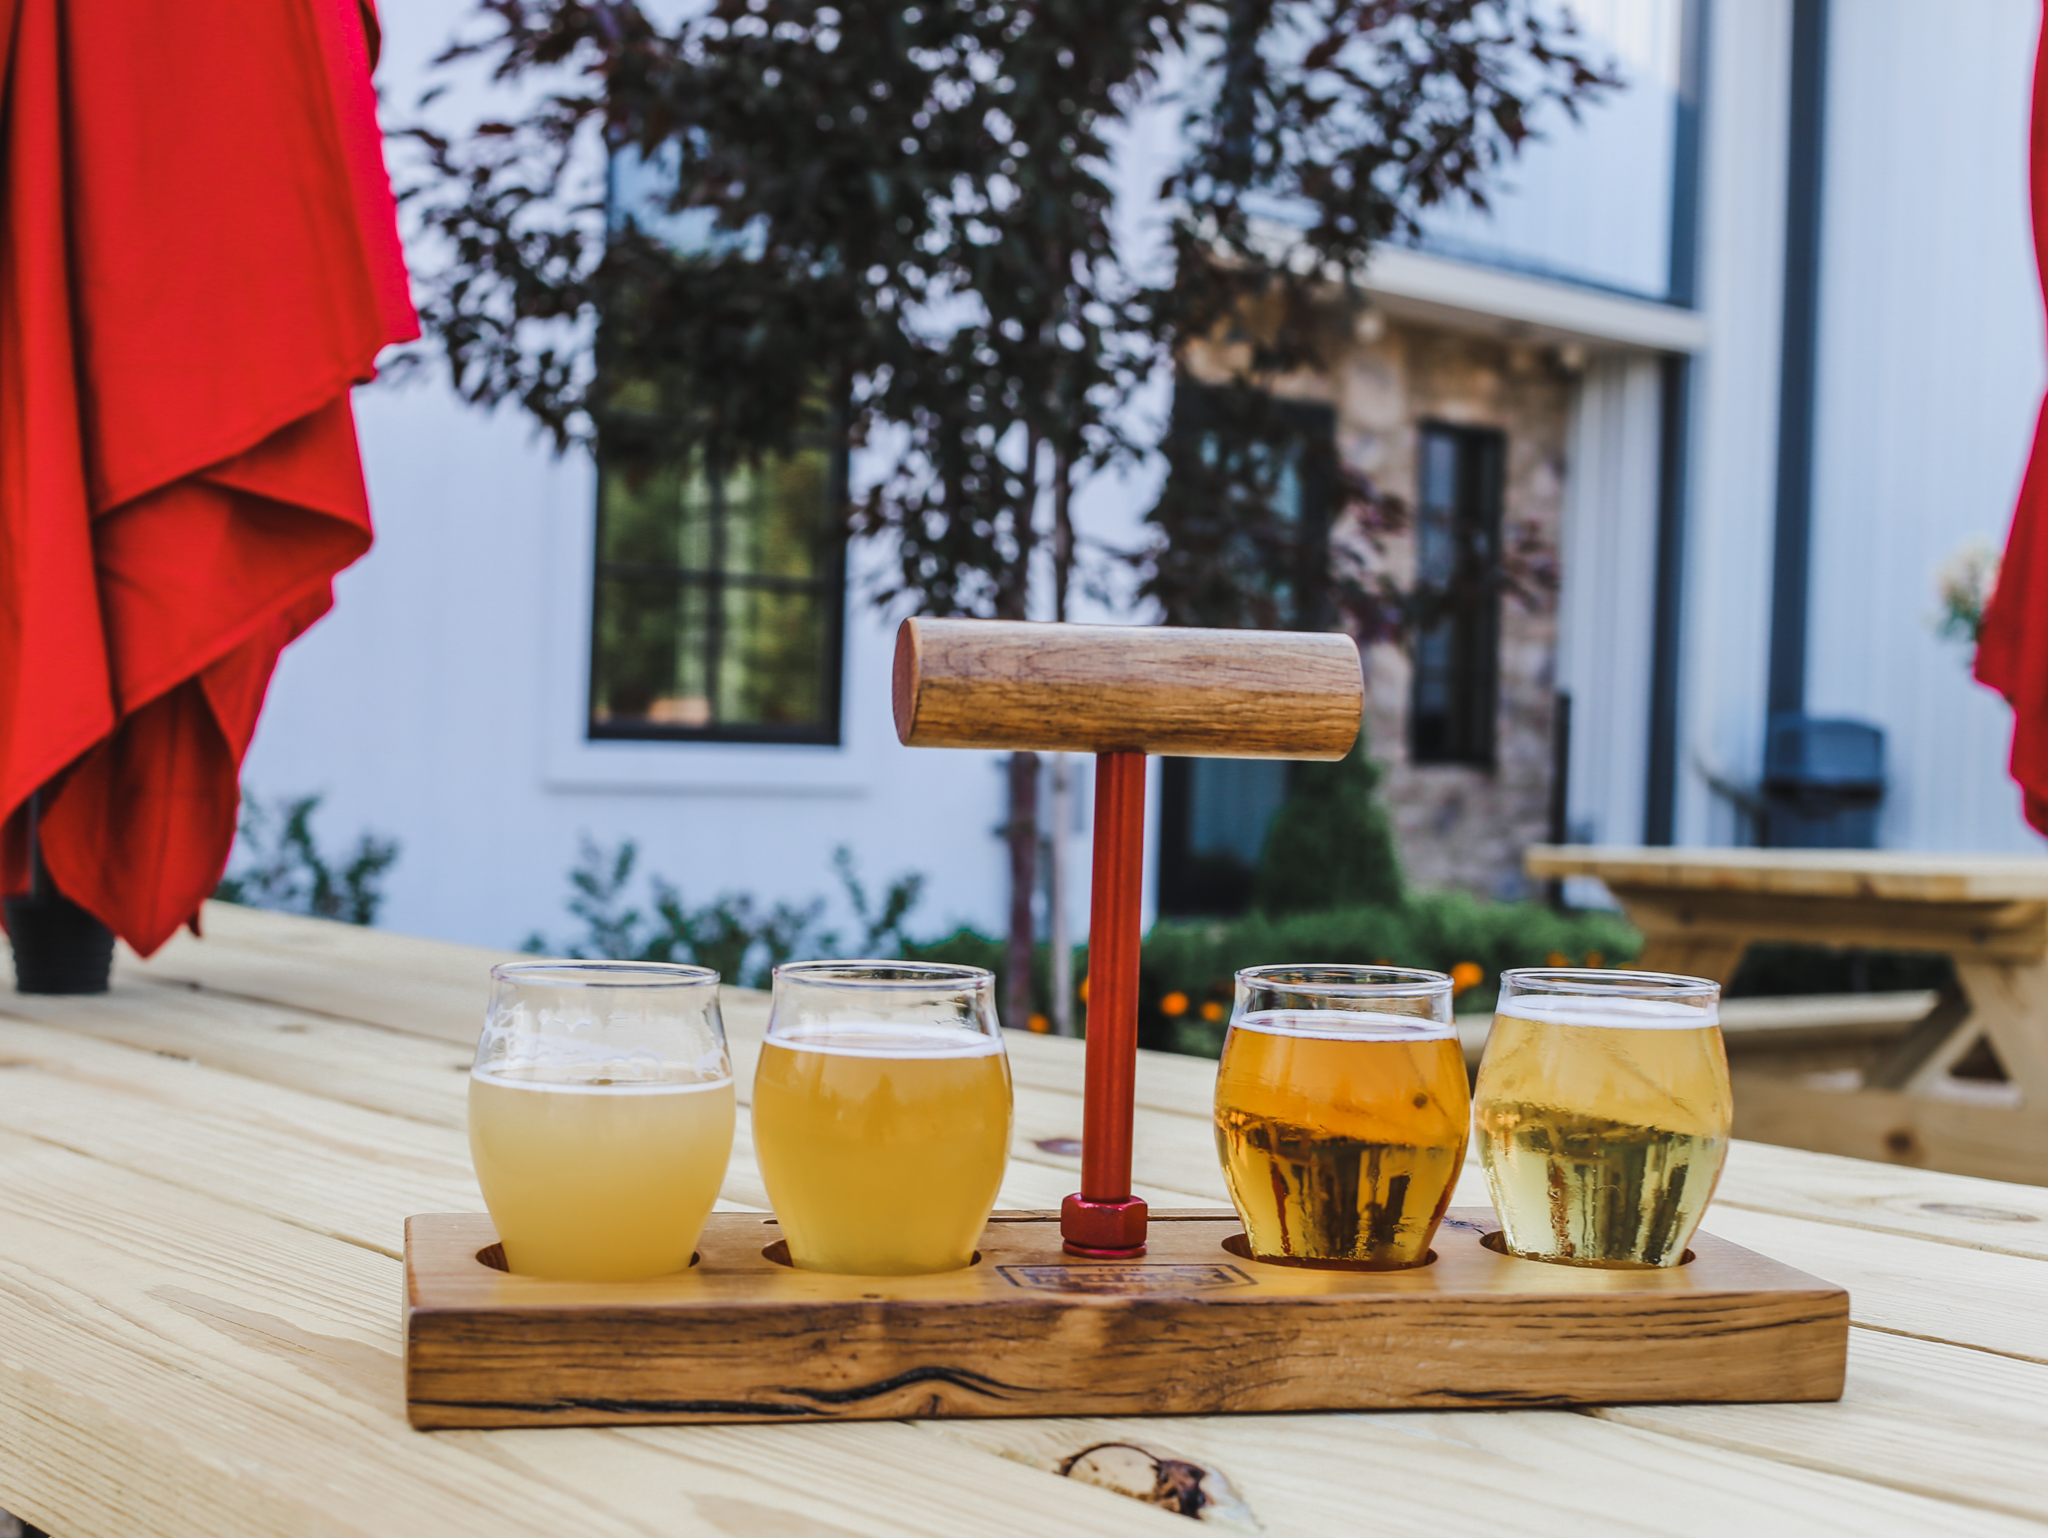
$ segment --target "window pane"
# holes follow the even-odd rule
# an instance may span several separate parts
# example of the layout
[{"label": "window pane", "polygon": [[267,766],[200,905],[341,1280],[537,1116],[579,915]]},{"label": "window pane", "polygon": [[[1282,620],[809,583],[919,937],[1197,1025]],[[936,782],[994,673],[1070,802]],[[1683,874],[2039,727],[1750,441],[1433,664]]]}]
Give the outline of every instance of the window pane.
[{"label": "window pane", "polygon": [[671,467],[632,475],[608,468],[601,476],[591,726],[600,735],[760,737],[769,740],[837,741],[837,662],[843,598],[834,492],[838,482],[833,454],[815,449],[719,478]]},{"label": "window pane", "polygon": [[1158,899],[1161,913],[1176,917],[1226,917],[1247,912],[1250,906],[1267,833],[1289,790],[1291,765],[1283,761],[1167,758],[1162,762]]},{"label": "window pane", "polygon": [[736,470],[725,480],[728,513],[723,568],[729,573],[815,578],[825,569],[825,517],[829,509],[831,462],[823,450],[809,450],[756,467]]},{"label": "window pane", "polygon": [[592,717],[596,724],[683,728],[708,726],[715,716],[708,673],[708,609],[702,587],[670,580],[600,579],[597,584]]},{"label": "window pane", "polygon": [[1413,673],[1409,724],[1411,757],[1418,762],[1491,764],[1494,755],[1499,601],[1494,569],[1497,534],[1502,516],[1500,468],[1505,443],[1498,431],[1433,425],[1422,429],[1416,532],[1418,577],[1438,605],[1435,618],[1416,632],[1410,645]]},{"label": "window pane", "polygon": [[1336,489],[1335,412],[1320,403],[1275,400],[1231,387],[1212,387],[1184,378],[1177,380],[1168,445],[1168,481],[1153,519],[1165,539],[1160,562],[1149,585],[1171,623],[1241,628],[1320,629],[1330,624],[1328,536]]},{"label": "window pane", "polygon": [[825,673],[828,651],[824,629],[825,605],[812,592],[757,589],[736,584],[725,589],[723,645],[718,677],[721,724],[796,726],[817,722],[823,714]]},{"label": "window pane", "polygon": [[630,475],[610,469],[601,476],[600,561],[705,571],[713,565],[713,491],[701,475],[666,466],[643,474]]},{"label": "window pane", "polygon": [[1248,876],[1257,869],[1269,825],[1287,797],[1289,764],[1279,760],[1196,759],[1192,761],[1188,838],[1189,849],[1195,856],[1216,856],[1234,860]]},{"label": "window pane", "polygon": [[1425,583],[1447,583],[1453,575],[1456,559],[1455,517],[1459,500],[1458,440],[1446,432],[1425,430],[1420,474],[1421,492],[1417,523],[1417,553],[1418,575]]}]

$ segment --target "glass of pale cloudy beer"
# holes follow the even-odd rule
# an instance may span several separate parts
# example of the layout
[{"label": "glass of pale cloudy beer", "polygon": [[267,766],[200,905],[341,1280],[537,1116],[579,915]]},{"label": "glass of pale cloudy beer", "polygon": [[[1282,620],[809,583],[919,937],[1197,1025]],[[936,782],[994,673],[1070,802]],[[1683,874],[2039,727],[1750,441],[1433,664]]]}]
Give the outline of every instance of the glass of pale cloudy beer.
[{"label": "glass of pale cloudy beer", "polygon": [[1425,1263],[1464,1159],[1471,1113],[1466,1074],[1452,1019],[1452,981],[1443,974],[1401,967],[1265,966],[1237,972],[1235,1005],[1216,1080],[1215,1124],[1220,1160],[1253,1255],[1261,1259],[1355,1269],[1397,1269]]},{"label": "glass of pale cloudy beer", "polygon": [[629,962],[534,962],[500,965],[470,1078],[468,1124],[475,1169],[512,1272],[539,1276],[594,1280],[637,1280],[686,1270],[725,1174],[735,1131],[735,1090],[719,1007],[717,973],[701,967]]},{"label": "glass of pale cloudy beer", "polygon": [[1719,1178],[1730,1138],[1733,1099],[1718,1018],[1719,985],[1699,978],[1614,970],[1531,969],[1506,971],[1476,1087],[1475,1108],[1483,1165],[1509,1252],[1528,1258],[1593,1267],[1666,1267],[1680,1264]]},{"label": "glass of pale cloudy beer", "polygon": [[802,1269],[846,1274],[907,1275],[955,1270],[970,1265],[1006,1168],[1013,1114],[1011,1081],[993,1000],[994,976],[983,968],[909,962],[851,961],[792,963],[776,968],[770,1021],[755,1079],[752,1112],[756,1156],[793,1265]]}]

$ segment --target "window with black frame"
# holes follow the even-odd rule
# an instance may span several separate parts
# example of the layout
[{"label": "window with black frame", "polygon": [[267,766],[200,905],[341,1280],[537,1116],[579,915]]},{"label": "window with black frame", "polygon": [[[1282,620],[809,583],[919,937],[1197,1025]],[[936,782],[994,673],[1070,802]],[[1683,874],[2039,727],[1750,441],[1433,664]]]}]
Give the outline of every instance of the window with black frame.
[{"label": "window with black frame", "polygon": [[[845,445],[823,434],[785,454],[727,468],[710,467],[673,431],[658,381],[636,377],[609,384],[599,435],[597,540],[593,602],[589,733],[590,737],[836,744],[840,734],[840,682],[844,603]],[[748,249],[746,234],[720,234],[703,210],[668,211],[673,169],[623,152],[612,161],[608,196],[614,228],[628,220],[682,254]]]},{"label": "window with black frame", "polygon": [[1500,597],[1494,576],[1499,558],[1503,512],[1505,436],[1493,429],[1425,423],[1421,430],[1415,529],[1417,568],[1417,623],[1411,643],[1412,683],[1409,718],[1409,754],[1417,764],[1461,764],[1491,767],[1495,756]]},{"label": "window with black frame", "polygon": [[626,468],[601,464],[593,625],[590,731],[592,736],[836,744],[839,738],[839,684],[844,590],[840,506],[843,499],[844,453],[822,444],[754,466],[710,474],[692,460]]},{"label": "window with black frame", "polygon": [[[1335,414],[1328,405],[1280,400],[1232,387],[1206,386],[1183,379],[1176,388],[1168,473],[1184,480],[1162,501],[1188,503],[1192,515],[1167,531],[1188,559],[1202,562],[1183,579],[1189,598],[1172,620],[1235,628],[1323,628],[1328,622],[1329,527],[1335,475]],[[1289,793],[1292,767],[1282,760],[1162,759],[1158,906],[1169,917],[1233,917],[1249,907],[1267,831]]]}]

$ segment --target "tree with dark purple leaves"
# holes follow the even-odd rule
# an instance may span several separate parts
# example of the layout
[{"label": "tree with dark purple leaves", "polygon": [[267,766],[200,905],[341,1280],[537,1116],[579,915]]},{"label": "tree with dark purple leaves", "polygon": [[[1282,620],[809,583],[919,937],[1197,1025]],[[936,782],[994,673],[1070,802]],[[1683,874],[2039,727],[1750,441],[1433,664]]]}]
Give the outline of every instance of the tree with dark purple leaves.
[{"label": "tree with dark purple leaves", "polygon": [[[922,4],[727,0],[679,12],[618,0],[484,0],[478,32],[450,45],[442,68],[484,70],[522,102],[518,114],[456,132],[410,129],[422,158],[405,200],[427,238],[421,316],[465,399],[517,403],[564,446],[593,444],[619,473],[688,454],[714,472],[782,453],[825,432],[866,447],[877,473],[848,497],[846,530],[887,552],[875,602],[925,614],[1064,618],[1072,589],[1135,561],[1141,589],[1173,623],[1335,624],[1341,608],[1373,636],[1398,631],[1406,596],[1371,574],[1338,580],[1317,613],[1272,599],[1300,588],[1300,536],[1273,515],[1273,379],[1315,367],[1364,302],[1357,280],[1373,244],[1414,234],[1426,210],[1457,198],[1477,203],[1547,105],[1569,110],[1615,83],[1553,4],[1529,0],[926,0]],[[1122,552],[1084,539],[1072,516],[1076,489],[1111,465],[1158,449],[1135,424],[1130,393],[1199,340],[1228,340],[1233,401],[1195,445],[1171,436],[1148,549]],[[1112,143],[1136,112],[1166,95],[1180,116],[1179,157],[1159,188],[1164,249],[1120,251],[1113,231]],[[1035,761],[1020,753],[1009,772],[1013,1023],[1026,1015],[1038,831]],[[1401,509],[1342,466],[1330,466],[1337,512],[1373,536],[1397,525]]]}]

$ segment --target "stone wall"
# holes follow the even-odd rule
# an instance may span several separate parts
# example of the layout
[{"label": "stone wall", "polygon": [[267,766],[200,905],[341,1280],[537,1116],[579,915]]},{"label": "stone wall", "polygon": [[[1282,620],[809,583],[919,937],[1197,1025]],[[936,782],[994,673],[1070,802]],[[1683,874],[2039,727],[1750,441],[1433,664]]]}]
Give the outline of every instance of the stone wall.
[{"label": "stone wall", "polygon": [[[1370,313],[1332,371],[1328,396],[1337,410],[1340,455],[1378,487],[1413,507],[1417,494],[1419,430],[1425,420],[1497,429],[1506,435],[1503,537],[1553,561],[1559,547],[1569,413],[1574,380],[1551,349],[1390,321]],[[1527,894],[1520,854],[1548,832],[1557,618],[1554,590],[1535,583],[1525,597],[1507,593],[1501,601],[1496,762],[1492,768],[1412,763],[1408,751],[1409,660],[1400,646],[1381,644],[1367,647],[1367,727],[1372,752],[1387,766],[1382,788],[1411,879],[1421,885],[1460,887],[1503,899]],[[1376,559],[1405,584],[1413,575],[1413,537],[1401,533],[1384,539]]]},{"label": "stone wall", "polygon": [[[1346,464],[1412,509],[1416,500],[1421,425],[1428,421],[1496,429],[1506,437],[1503,535],[1555,563],[1560,544],[1566,449],[1575,376],[1555,349],[1414,324],[1367,311],[1353,334],[1327,349],[1334,362],[1328,374],[1282,380],[1276,394],[1330,404],[1336,412],[1339,454]],[[1491,767],[1412,763],[1407,742],[1411,669],[1401,645],[1376,643],[1365,648],[1369,748],[1385,767],[1382,789],[1410,880],[1426,887],[1457,887],[1505,900],[1530,895],[1521,867],[1522,850],[1548,835],[1556,645],[1556,590],[1538,587],[1523,597],[1503,595],[1500,618],[1495,764]],[[1405,531],[1366,543],[1355,527],[1340,526],[1332,535],[1355,559],[1406,586],[1414,579],[1414,544]],[[1195,377],[1220,380],[1243,361],[1228,347],[1196,346],[1184,358]]]}]

